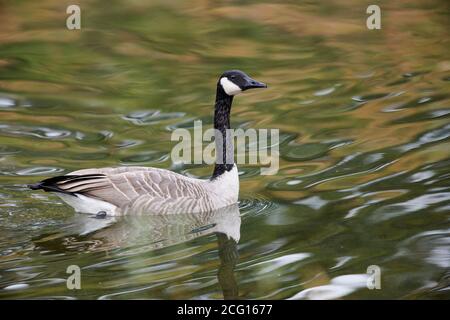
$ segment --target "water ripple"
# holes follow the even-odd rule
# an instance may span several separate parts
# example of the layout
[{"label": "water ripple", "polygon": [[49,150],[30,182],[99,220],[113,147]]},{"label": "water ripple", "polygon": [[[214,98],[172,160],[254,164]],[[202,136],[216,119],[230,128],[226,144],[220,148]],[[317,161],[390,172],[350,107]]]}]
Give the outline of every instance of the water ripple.
[{"label": "water ripple", "polygon": [[33,176],[37,175],[37,176],[54,174],[55,173],[59,173],[64,171],[64,169],[55,167],[45,167],[39,166],[41,167],[34,167],[30,168],[22,169],[16,172],[17,175],[26,176]]},{"label": "water ripple", "polygon": [[182,118],[186,115],[182,112],[174,112],[168,113],[157,110],[144,110],[142,111],[136,111],[129,114],[123,117],[124,120],[130,121],[134,124],[139,125],[148,125],[160,123],[161,121],[173,119]]},{"label": "water ripple", "polygon": [[2,133],[23,136],[31,136],[39,138],[48,139],[58,139],[65,138],[71,135],[71,132],[67,130],[60,130],[52,128],[40,127],[32,127],[12,125],[0,124],[0,132]]}]

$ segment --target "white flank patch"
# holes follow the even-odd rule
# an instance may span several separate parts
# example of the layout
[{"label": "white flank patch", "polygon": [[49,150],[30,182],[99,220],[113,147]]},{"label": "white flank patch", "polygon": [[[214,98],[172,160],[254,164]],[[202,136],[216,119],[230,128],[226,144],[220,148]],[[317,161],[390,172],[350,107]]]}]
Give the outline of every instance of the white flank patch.
[{"label": "white flank patch", "polygon": [[115,215],[117,207],[110,203],[100,200],[88,197],[80,194],[76,194],[76,196],[60,193],[55,193],[65,202],[72,207],[78,212],[82,213],[95,214],[101,211],[105,211],[109,215]]},{"label": "white flank patch", "polygon": [[220,83],[222,86],[227,95],[236,95],[242,92],[241,88],[235,84],[226,77],[224,77],[220,79]]}]

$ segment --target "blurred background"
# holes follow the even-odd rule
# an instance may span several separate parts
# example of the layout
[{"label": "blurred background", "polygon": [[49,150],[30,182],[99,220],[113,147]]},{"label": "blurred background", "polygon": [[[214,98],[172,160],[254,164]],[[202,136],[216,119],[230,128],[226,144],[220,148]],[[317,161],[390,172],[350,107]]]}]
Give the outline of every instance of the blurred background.
[{"label": "blurred background", "polygon": [[[330,1],[154,1],[44,0],[38,1],[0,0],[0,298],[99,298],[220,299],[225,298],[266,299],[308,298],[321,299],[384,299],[450,298],[450,151],[450,4],[447,0],[375,1],[381,8],[381,30],[366,29],[366,9],[373,1],[334,0]],[[239,166],[241,187],[238,218],[231,221],[208,217],[198,222],[172,219],[173,227],[161,231],[168,221],[155,223],[151,218],[127,217],[118,221],[100,221],[76,214],[52,194],[27,191],[25,184],[82,168],[138,165],[165,168],[196,177],[208,178],[213,168],[205,165],[174,165],[170,159],[172,131],[177,128],[192,128],[194,120],[202,119],[204,128],[212,124],[216,80],[226,69],[240,69],[269,85],[269,89],[239,96],[233,105],[232,126],[236,128],[280,128],[280,170],[276,176],[260,176],[258,166]],[[82,268],[82,290],[66,289],[66,268],[73,263]],[[73,3],[81,7],[81,30],[66,30],[66,8]],[[365,287],[367,266],[376,265],[381,269],[381,290],[370,290]],[[240,232],[240,241],[231,241],[209,225],[225,225]]]}]

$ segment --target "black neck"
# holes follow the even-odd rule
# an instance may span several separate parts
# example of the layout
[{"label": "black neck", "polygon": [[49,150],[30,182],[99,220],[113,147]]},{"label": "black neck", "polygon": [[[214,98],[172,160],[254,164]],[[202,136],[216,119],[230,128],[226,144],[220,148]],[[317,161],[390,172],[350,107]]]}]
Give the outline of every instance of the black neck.
[{"label": "black neck", "polygon": [[230,114],[233,97],[226,94],[219,83],[217,86],[215,106],[214,123],[214,127],[216,130],[216,162],[212,178],[213,179],[219,176],[225,172],[231,170],[234,164],[234,152],[232,138],[229,130],[230,128]]}]

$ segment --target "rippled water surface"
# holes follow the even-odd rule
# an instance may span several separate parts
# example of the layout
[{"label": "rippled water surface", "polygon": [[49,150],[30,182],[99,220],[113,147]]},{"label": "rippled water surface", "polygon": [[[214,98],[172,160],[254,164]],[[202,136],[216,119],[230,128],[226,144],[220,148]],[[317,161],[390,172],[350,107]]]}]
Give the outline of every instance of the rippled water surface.
[{"label": "rippled water surface", "polygon": [[[0,1],[0,298],[122,299],[137,298],[215,299],[232,298],[267,299],[450,298],[450,100],[449,7],[447,1],[382,1],[382,30],[368,30],[365,25],[367,3],[359,1],[329,1],[320,5],[313,2],[209,1],[108,1],[79,1],[82,9],[82,31],[68,31],[65,27],[65,10],[70,1]],[[205,127],[211,126],[216,77],[225,69],[238,68],[269,84],[269,89],[236,97],[232,112],[232,126],[243,128],[280,128],[280,169],[277,175],[261,176],[258,166],[240,165],[240,206],[204,215],[148,216],[98,219],[75,213],[52,194],[27,190],[26,184],[82,168],[109,166],[155,166],[197,177],[207,177],[213,169],[206,165],[174,165],[171,160],[171,134],[176,127],[191,128],[194,120],[201,119]],[[66,289],[67,266],[81,266],[82,290]],[[381,290],[368,290],[366,269],[373,264],[381,268]]]}]

